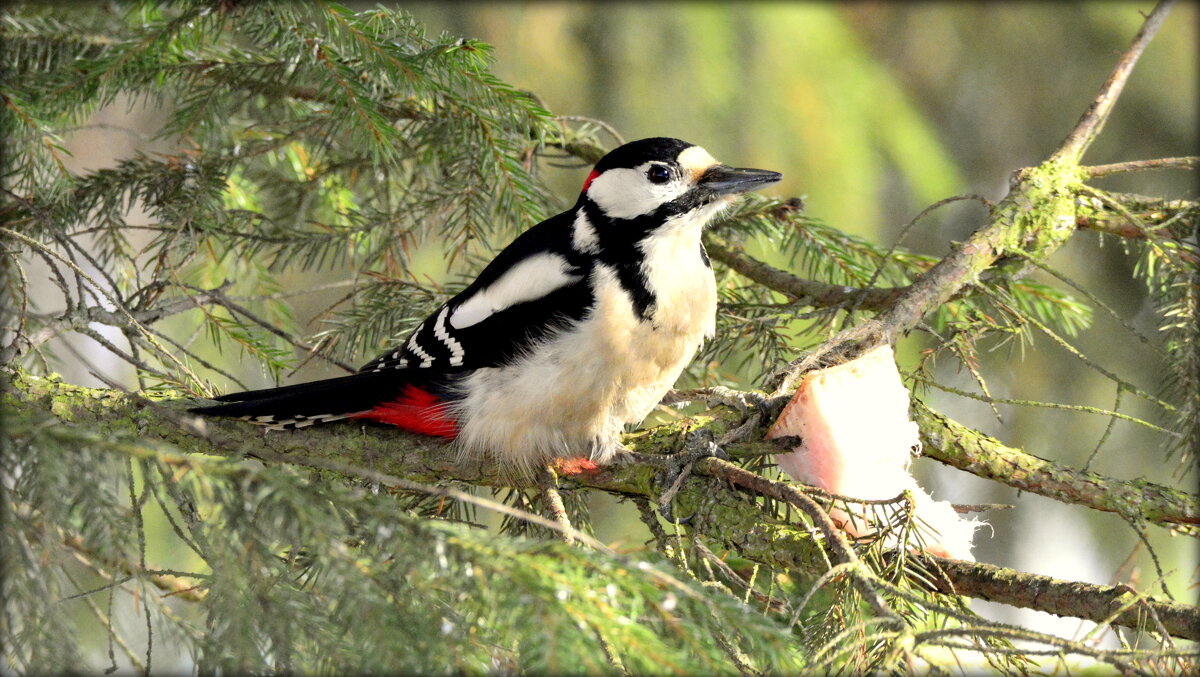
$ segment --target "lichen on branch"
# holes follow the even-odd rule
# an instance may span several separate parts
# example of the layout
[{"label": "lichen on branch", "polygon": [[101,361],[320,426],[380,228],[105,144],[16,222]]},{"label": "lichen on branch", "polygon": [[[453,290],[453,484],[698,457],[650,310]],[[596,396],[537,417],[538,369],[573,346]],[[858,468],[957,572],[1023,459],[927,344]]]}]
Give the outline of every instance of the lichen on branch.
[{"label": "lichen on branch", "polygon": [[[3,372],[3,408],[7,417],[55,421],[68,426],[86,426],[89,431],[113,438],[151,439],[167,443],[186,453],[254,458],[324,469],[332,461],[427,484],[455,483],[478,486],[512,486],[523,481],[489,462],[455,458],[444,442],[372,424],[368,435],[360,424],[342,423],[282,433],[253,430],[251,435],[240,421],[198,420],[184,412],[192,402],[170,392],[135,394],[70,385],[56,378],[40,378],[19,370]],[[730,486],[726,463],[701,463],[680,489],[675,501],[679,514],[696,516],[691,527],[706,538],[727,545],[751,561],[820,576],[828,567],[821,544],[810,527],[769,515],[755,498]],[[1072,583],[1072,595],[1047,598],[1029,595],[1030,585],[1056,590],[1066,583],[997,566],[961,563],[928,556],[929,565],[943,576],[934,586],[940,593],[974,595],[993,601],[1104,622],[1128,590]],[[660,466],[629,461],[562,478],[563,489],[603,491],[623,496],[656,498],[662,489],[654,483]],[[624,442],[638,454],[655,456],[676,452],[681,436],[707,426],[718,436],[737,426],[737,416],[719,412],[684,419],[627,435]],[[1157,611],[1171,635],[1200,639],[1200,609],[1146,597],[1142,603]],[[1120,614],[1110,622],[1146,628],[1146,616],[1132,612]],[[774,493],[789,485],[764,479],[748,488]],[[774,447],[769,443],[738,444],[743,453],[764,453]]]}]

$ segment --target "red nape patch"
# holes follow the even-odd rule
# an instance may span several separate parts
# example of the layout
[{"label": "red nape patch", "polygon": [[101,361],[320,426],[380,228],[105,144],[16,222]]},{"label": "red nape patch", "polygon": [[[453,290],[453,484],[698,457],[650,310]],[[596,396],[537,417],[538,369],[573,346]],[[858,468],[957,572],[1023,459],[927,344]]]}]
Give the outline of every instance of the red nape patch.
[{"label": "red nape patch", "polygon": [[584,183],[581,191],[586,193],[591,184],[593,180],[599,176],[599,171],[593,170],[586,179]]},{"label": "red nape patch", "polygon": [[599,470],[599,466],[588,458],[580,457],[579,458],[561,459],[557,460],[557,467],[559,474],[566,475],[577,475],[587,473],[593,473]]},{"label": "red nape patch", "polygon": [[377,421],[421,434],[444,437],[454,439],[457,435],[456,420],[445,411],[444,403],[431,393],[412,385],[407,385],[400,397],[395,400],[381,404],[366,412],[352,417]]}]

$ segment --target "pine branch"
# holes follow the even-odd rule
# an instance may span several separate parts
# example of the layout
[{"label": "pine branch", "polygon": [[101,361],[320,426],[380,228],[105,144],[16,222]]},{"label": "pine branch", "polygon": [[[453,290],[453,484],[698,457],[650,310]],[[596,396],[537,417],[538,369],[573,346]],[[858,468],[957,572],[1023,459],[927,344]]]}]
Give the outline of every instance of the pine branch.
[{"label": "pine branch", "polygon": [[1041,164],[1014,172],[1008,195],[990,210],[988,221],[902,291],[872,322],[844,332],[822,345],[816,352],[787,366],[773,377],[777,393],[781,394],[793,385],[801,371],[830,358],[836,361],[848,359],[881,342],[893,343],[921,323],[924,318],[979,281],[999,261],[1010,255],[1042,261],[1060,248],[1076,230],[1077,197],[1088,190],[1082,182],[1088,173],[1077,162],[1100,129],[1121,91],[1133,65],[1163,21],[1171,3],[1161,3],[1148,18],[1090,108],[1057,152]]},{"label": "pine branch", "polygon": [[920,426],[924,455],[984,478],[991,479],[1015,488],[1097,510],[1116,513],[1161,524],[1200,525],[1200,497],[1143,480],[1119,480],[1088,471],[1072,469],[1004,445],[996,440],[963,426],[919,404],[914,409],[914,417]]},{"label": "pine branch", "polygon": [[[204,419],[202,436],[177,423],[189,403],[169,393],[144,393],[156,406],[144,406],[144,400],[111,390],[83,388],[18,372],[6,372],[5,410],[13,417],[54,417],[65,424],[84,425],[96,433],[118,436],[137,431],[138,438],[162,440],[190,453],[262,458],[287,463],[290,455],[303,464],[309,459],[367,469],[417,482],[436,483],[455,481],[480,486],[530,486],[530,482],[489,463],[470,459],[458,462],[443,442],[373,425],[368,436],[361,434],[361,424],[336,424],[285,433],[247,434],[245,422]],[[727,481],[704,474],[721,475],[722,466],[703,459],[678,492],[675,503],[682,514],[704,513],[706,517],[693,523],[706,537],[729,545],[753,561],[819,575],[826,569],[821,548],[808,531],[772,517],[731,488]],[[1057,595],[1052,605],[1029,593],[1031,586],[1057,590],[1054,579],[983,564],[944,563],[936,560],[946,578],[941,590],[986,596],[993,601],[1104,622],[1117,594],[1107,587],[1075,584],[1076,599]],[[654,483],[658,463],[635,463],[609,465],[594,473],[567,475],[558,467],[563,486],[603,491],[626,496],[656,498],[660,490]],[[627,435],[623,441],[641,457],[674,453],[681,433],[703,427],[712,430],[716,439],[738,424],[731,415],[688,419]],[[1146,597],[1171,635],[1200,640],[1200,609]],[[778,449],[772,443],[762,442],[738,445],[743,454],[752,446],[759,454]],[[1112,622],[1141,628],[1145,619],[1126,613]]]}]

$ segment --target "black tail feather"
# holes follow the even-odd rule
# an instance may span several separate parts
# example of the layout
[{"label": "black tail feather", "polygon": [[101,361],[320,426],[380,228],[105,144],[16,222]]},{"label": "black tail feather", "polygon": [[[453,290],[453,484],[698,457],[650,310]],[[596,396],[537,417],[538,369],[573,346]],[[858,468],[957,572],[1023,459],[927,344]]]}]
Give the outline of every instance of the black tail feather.
[{"label": "black tail feather", "polygon": [[213,399],[224,404],[191,408],[190,413],[214,416],[253,417],[273,416],[277,420],[301,417],[332,416],[350,414],[365,411],[399,396],[403,388],[414,380],[401,376],[402,372],[364,372],[336,378],[274,388],[228,394]]}]

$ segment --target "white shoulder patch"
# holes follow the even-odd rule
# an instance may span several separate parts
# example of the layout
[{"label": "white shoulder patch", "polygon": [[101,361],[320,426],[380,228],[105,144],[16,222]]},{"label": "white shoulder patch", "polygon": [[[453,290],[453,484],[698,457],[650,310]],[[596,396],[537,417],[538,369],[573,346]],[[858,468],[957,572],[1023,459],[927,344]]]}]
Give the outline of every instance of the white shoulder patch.
[{"label": "white shoulder patch", "polygon": [[581,278],[568,272],[572,267],[563,257],[553,254],[541,253],[530,257],[515,265],[489,286],[478,291],[458,306],[450,317],[450,325],[456,329],[462,329],[478,323],[495,313],[520,303],[538,299]]}]

